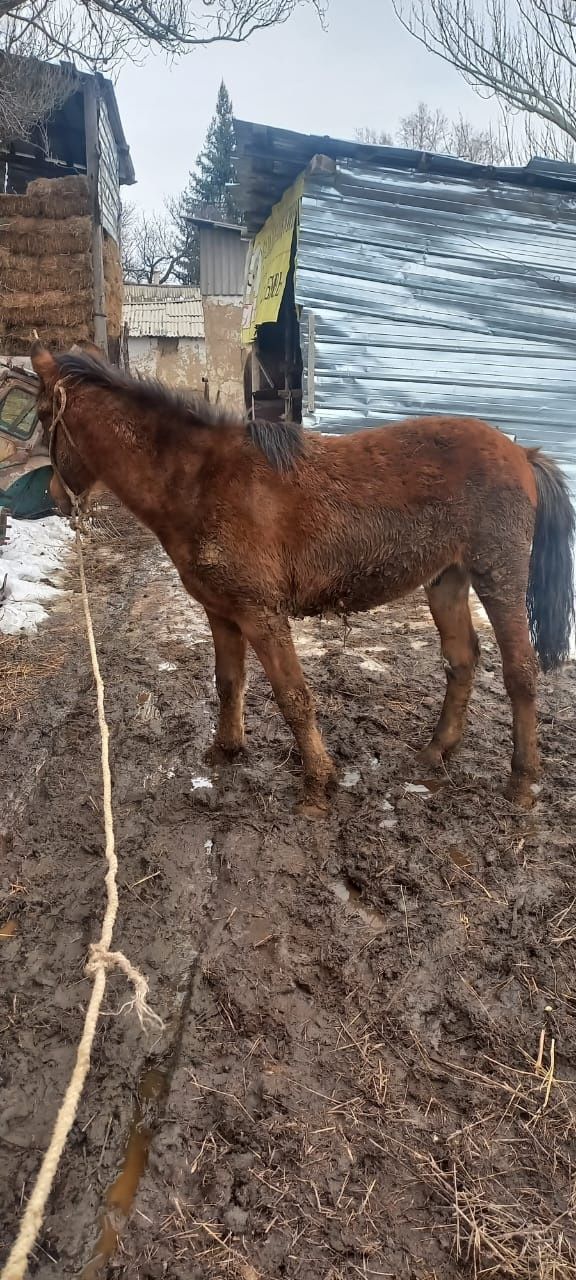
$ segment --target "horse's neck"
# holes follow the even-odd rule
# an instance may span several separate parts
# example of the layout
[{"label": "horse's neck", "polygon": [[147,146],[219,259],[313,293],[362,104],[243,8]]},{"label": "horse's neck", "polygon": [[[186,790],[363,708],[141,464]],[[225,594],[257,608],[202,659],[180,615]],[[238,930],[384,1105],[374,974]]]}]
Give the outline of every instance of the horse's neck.
[{"label": "horse's neck", "polygon": [[[87,463],[93,472],[140,520],[154,528],[165,513],[166,503],[171,499],[169,490],[177,463],[171,456],[172,449],[177,453],[177,443],[171,433],[167,435],[165,449],[158,455],[156,425],[145,415],[124,415],[99,430],[97,415],[87,421],[83,435]],[[199,432],[193,448],[189,448],[194,438],[191,433],[186,452],[186,474],[192,489],[195,474],[201,465],[203,456],[202,439],[203,433]]]}]

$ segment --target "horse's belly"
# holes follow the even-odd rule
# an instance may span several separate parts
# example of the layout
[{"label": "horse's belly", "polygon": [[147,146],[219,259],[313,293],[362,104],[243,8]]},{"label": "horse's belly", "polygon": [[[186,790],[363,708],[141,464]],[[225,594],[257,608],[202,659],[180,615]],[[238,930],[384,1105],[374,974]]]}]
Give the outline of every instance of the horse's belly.
[{"label": "horse's belly", "polygon": [[343,613],[361,612],[399,599],[439,576],[449,565],[460,561],[463,549],[460,532],[456,523],[443,509],[436,507],[411,516],[410,520],[383,511],[347,524],[342,521],[335,535],[328,522],[323,536],[311,541],[293,566],[292,593],[295,613],[314,614],[332,611]]},{"label": "horse's belly", "polygon": [[424,583],[433,579],[445,566],[441,565],[439,569],[425,574],[417,572],[400,576],[380,573],[361,577],[350,583],[343,583],[320,587],[314,590],[310,584],[309,589],[299,593],[290,611],[299,616],[310,616],[332,613],[344,615],[366,611],[392,602],[414,591]]}]

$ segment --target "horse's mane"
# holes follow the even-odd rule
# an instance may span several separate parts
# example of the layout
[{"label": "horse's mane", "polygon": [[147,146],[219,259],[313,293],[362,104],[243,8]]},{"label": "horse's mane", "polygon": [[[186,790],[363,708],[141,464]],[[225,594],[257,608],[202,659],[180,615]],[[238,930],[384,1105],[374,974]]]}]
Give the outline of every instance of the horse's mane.
[{"label": "horse's mane", "polygon": [[60,375],[76,383],[125,394],[135,406],[170,414],[183,426],[215,428],[243,427],[249,439],[264,455],[271,466],[279,472],[289,471],[303,454],[304,438],[302,428],[296,424],[251,421],[217,405],[212,405],[200,396],[178,392],[156,380],[132,377],[116,367],[83,353],[70,352],[54,356]]}]

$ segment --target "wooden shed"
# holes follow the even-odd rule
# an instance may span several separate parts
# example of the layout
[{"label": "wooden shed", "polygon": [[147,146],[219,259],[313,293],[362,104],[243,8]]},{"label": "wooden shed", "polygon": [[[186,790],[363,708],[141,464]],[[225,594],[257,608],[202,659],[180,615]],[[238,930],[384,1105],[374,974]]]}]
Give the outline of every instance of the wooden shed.
[{"label": "wooden shed", "polygon": [[65,99],[33,132],[30,139],[12,138],[0,145],[0,352],[18,353],[27,351],[31,329],[36,327],[44,339],[61,348],[81,338],[90,338],[117,357],[122,311],[122,274],[120,256],[120,188],[136,181],[112,82],[100,75],[90,75],[62,63],[66,87]]}]

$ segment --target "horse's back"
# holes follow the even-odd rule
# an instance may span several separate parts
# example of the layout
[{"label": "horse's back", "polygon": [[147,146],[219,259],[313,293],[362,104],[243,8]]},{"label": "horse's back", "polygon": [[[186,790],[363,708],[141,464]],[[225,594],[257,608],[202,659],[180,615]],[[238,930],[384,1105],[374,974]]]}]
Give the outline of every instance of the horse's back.
[{"label": "horse's back", "polygon": [[414,418],[361,430],[342,436],[323,437],[321,450],[313,460],[328,476],[349,485],[358,500],[363,492],[372,497],[376,488],[381,486],[388,502],[419,506],[433,496],[434,500],[451,500],[473,487],[476,492],[504,488],[521,488],[535,505],[536,495],[533,473],[525,451],[503,432],[479,419],[446,415]]}]

